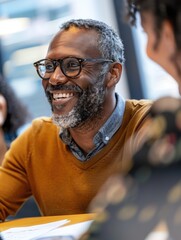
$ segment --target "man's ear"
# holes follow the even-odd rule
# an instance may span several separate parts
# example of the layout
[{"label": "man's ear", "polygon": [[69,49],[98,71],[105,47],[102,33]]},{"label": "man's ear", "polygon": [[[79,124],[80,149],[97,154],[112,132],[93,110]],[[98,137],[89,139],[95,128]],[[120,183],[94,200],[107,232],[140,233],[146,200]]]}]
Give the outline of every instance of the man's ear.
[{"label": "man's ear", "polygon": [[113,87],[119,82],[122,72],[122,65],[120,63],[116,62],[114,63],[113,63],[109,71],[107,79],[107,84],[105,85],[109,88]]},{"label": "man's ear", "polygon": [[0,127],[3,125],[6,119],[7,113],[7,104],[5,99],[1,94],[0,96]]}]

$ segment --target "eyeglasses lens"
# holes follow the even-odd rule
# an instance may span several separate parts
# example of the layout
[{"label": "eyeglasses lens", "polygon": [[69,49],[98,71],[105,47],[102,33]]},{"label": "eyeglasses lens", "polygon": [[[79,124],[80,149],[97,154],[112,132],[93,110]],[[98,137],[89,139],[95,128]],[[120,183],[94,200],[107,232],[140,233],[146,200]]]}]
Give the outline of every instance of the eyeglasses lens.
[{"label": "eyeglasses lens", "polygon": [[66,58],[62,60],[62,65],[61,65],[63,73],[67,76],[70,77],[74,77],[78,76],[79,72],[80,74],[81,68],[81,64],[78,59],[74,58]]},{"label": "eyeglasses lens", "polygon": [[42,78],[49,79],[52,73],[53,71],[54,73],[54,67],[53,63],[49,60],[41,60],[43,61],[39,62],[38,66],[38,70],[39,74]]},{"label": "eyeglasses lens", "polygon": [[46,59],[39,62],[38,67],[38,71],[40,76],[44,79],[48,79],[52,76],[51,75],[55,70],[57,65],[60,65],[62,71],[65,76],[70,77],[74,77],[78,76],[81,70],[81,63],[78,59],[74,58],[65,58],[65,59],[54,61],[48,60]]}]

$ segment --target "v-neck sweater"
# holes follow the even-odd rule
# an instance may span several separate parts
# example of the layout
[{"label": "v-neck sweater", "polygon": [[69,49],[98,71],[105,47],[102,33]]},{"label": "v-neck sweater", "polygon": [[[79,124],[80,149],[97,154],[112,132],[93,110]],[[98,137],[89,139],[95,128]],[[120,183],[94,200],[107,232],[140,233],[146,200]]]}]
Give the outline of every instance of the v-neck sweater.
[{"label": "v-neck sweater", "polygon": [[35,119],[30,127],[14,141],[5,156],[0,172],[0,220],[4,220],[9,215],[14,215],[21,205],[29,196],[33,195],[39,207],[42,214],[46,216],[68,214],[78,214],[88,212],[88,206],[108,177],[113,174],[119,172],[125,173],[129,168],[129,164],[134,145],[134,141],[131,137],[138,133],[147,118],[152,101],[140,100],[126,100],[125,111],[121,126],[104,148],[94,156],[86,162],[82,162],[78,160],[61,140],[59,136],[60,129],[52,123],[52,119],[47,117]]}]

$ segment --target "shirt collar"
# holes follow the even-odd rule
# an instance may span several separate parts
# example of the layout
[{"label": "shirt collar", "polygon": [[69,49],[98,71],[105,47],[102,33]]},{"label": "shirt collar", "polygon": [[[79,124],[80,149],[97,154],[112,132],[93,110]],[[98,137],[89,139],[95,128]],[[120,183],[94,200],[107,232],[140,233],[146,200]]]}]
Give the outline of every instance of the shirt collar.
[{"label": "shirt collar", "polygon": [[95,144],[95,145],[99,142],[101,141],[105,143],[103,144],[107,144],[108,142],[116,132],[119,128],[121,125],[124,113],[125,107],[125,101],[121,96],[116,93],[116,103],[117,101],[116,107],[111,115],[105,123],[99,130],[97,134],[95,135],[93,140]]}]

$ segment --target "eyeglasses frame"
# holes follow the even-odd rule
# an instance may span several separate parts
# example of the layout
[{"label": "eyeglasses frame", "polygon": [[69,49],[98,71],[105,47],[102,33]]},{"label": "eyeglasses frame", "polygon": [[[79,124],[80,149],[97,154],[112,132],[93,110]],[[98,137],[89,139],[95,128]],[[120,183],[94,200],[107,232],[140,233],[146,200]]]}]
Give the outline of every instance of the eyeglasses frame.
[{"label": "eyeglasses frame", "polygon": [[[68,78],[74,79],[74,78],[78,77],[82,70],[82,63],[87,62],[96,62],[94,63],[98,62],[102,63],[105,62],[109,62],[113,63],[114,61],[109,59],[97,58],[98,59],[90,58],[81,58],[69,56],[61,59],[53,60],[55,59],[47,59],[49,58],[42,59],[33,63],[33,64],[36,69],[37,73],[41,79],[45,80],[49,80],[50,78],[51,77],[47,78],[44,78],[40,75],[38,67],[39,67],[39,63],[42,61],[43,61],[47,60],[52,62],[54,67],[54,71],[51,73],[53,73],[58,65],[59,65],[61,70],[64,75]],[[62,62],[66,59],[68,58],[73,58],[77,59],[80,64],[80,68],[78,73],[74,76],[73,77],[69,76],[66,75],[63,68],[62,67]]]}]

